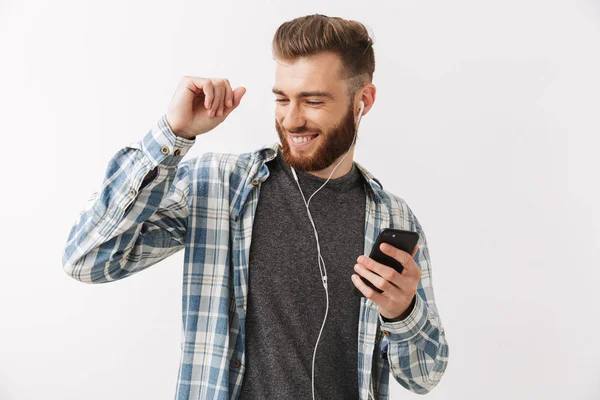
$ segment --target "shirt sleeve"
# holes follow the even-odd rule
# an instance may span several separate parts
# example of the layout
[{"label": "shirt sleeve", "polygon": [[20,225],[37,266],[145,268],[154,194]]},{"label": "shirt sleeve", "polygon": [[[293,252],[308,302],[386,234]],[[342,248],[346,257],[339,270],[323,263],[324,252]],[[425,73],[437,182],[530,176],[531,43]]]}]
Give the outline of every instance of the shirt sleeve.
[{"label": "shirt sleeve", "polygon": [[379,314],[381,330],[384,334],[381,344],[381,355],[389,364],[390,371],[397,382],[410,391],[421,394],[425,394],[432,390],[439,382],[447,367],[449,352],[444,330],[435,303],[431,277],[431,266],[428,246],[425,234],[418,220],[409,207],[408,209],[415,224],[416,230],[419,234],[418,249],[415,260],[422,273],[414,306],[411,312],[404,320],[393,322],[385,322]]},{"label": "shirt sleeve", "polygon": [[183,157],[196,141],[175,136],[163,115],[142,139],[123,148],[115,154],[109,162],[100,191],[93,194],[76,219],[69,233],[62,260],[64,271],[74,279],[87,283],[103,283],[125,278],[154,264],[184,247],[187,227],[189,181],[187,163],[180,163]]}]

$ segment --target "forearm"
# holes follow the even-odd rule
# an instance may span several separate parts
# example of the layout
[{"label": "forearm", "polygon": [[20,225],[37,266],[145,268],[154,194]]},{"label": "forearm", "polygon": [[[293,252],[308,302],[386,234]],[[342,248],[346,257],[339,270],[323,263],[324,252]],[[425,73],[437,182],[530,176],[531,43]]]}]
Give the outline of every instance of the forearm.
[{"label": "forearm", "polygon": [[387,360],[391,374],[402,386],[415,393],[424,394],[432,390],[440,381],[447,367],[449,352],[443,326],[437,310],[434,295],[432,280],[432,271],[428,246],[425,234],[417,218],[408,206],[407,211],[409,218],[413,223],[410,229],[419,233],[418,250],[414,258],[421,271],[421,276],[414,305],[407,316],[396,322],[385,321],[380,314],[381,329],[384,334],[381,344],[381,356]]},{"label": "forearm", "polygon": [[401,321],[393,322],[386,322],[382,320],[381,328],[384,332],[384,337],[382,341],[383,356],[387,359],[391,373],[402,386],[413,392],[423,394],[432,390],[439,382],[447,366],[448,360],[448,346],[443,329],[435,311],[428,307],[421,297],[417,296],[414,308],[408,317]]},{"label": "forearm", "polygon": [[[185,171],[178,171],[177,165],[187,149],[179,150],[178,156],[170,155],[180,143],[163,131],[165,127],[161,120],[144,138],[141,142],[132,144],[118,152],[110,161],[101,190],[86,205],[70,231],[63,256],[63,265],[65,272],[75,279],[89,283],[100,283],[123,278],[150,265],[166,255],[166,247],[171,247],[171,240],[156,240],[161,232],[152,228],[161,219],[170,221],[181,229],[172,229],[170,233],[182,235],[185,228],[185,204],[179,207],[176,203],[185,203],[183,195],[187,189],[184,179]],[[173,184],[180,186],[178,190],[170,190]],[[156,213],[162,206],[163,212]]]}]

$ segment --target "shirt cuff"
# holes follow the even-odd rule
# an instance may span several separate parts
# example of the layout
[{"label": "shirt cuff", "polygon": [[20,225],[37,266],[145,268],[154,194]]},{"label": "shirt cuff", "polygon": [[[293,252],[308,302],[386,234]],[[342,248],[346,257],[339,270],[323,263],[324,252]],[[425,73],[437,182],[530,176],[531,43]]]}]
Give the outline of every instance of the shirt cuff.
[{"label": "shirt cuff", "polygon": [[428,313],[426,304],[419,295],[417,295],[414,307],[411,313],[403,320],[395,322],[387,322],[383,320],[381,314],[379,314],[379,319],[381,323],[381,329],[388,338],[389,340],[400,341],[405,341],[410,339],[417,335],[423,328],[426,323]]},{"label": "shirt cuff", "polygon": [[164,114],[144,137],[139,144],[133,144],[128,147],[140,148],[151,161],[153,167],[158,165],[167,166],[177,166],[183,157],[195,143],[195,139],[188,139],[175,135],[169,126]]}]

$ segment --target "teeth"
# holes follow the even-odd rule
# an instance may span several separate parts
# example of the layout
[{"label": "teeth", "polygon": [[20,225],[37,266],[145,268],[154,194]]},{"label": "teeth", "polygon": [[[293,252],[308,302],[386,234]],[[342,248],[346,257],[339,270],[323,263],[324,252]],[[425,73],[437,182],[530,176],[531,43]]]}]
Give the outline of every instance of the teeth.
[{"label": "teeth", "polygon": [[292,137],[292,140],[296,143],[304,143],[312,139],[312,137],[309,137],[311,138],[304,136],[306,137]]}]

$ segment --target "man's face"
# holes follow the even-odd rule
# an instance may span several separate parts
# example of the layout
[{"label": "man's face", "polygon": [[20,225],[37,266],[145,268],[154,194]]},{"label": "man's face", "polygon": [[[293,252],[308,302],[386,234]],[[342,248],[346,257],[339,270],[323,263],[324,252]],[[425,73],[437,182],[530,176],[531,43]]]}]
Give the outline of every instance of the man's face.
[{"label": "man's face", "polygon": [[282,146],[282,152],[286,163],[299,171],[319,171],[328,167],[348,150],[353,141],[355,130],[353,105],[349,98],[345,83],[340,77],[341,59],[334,53],[323,53],[316,56],[291,60],[277,60],[276,71],[276,82],[273,91],[276,96],[275,124]]}]

